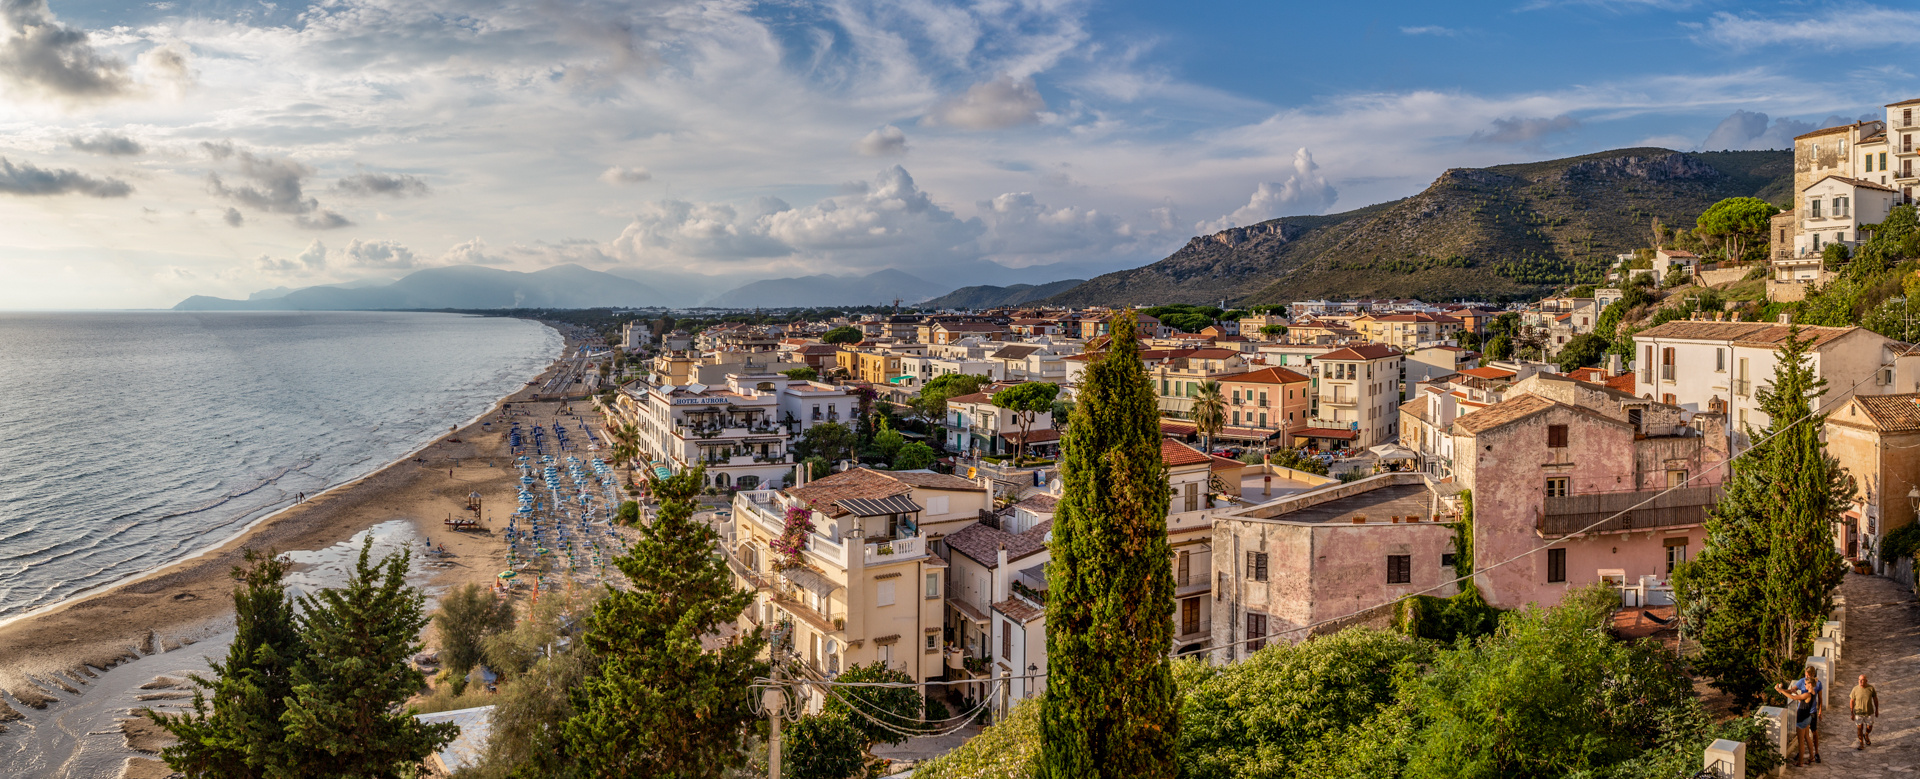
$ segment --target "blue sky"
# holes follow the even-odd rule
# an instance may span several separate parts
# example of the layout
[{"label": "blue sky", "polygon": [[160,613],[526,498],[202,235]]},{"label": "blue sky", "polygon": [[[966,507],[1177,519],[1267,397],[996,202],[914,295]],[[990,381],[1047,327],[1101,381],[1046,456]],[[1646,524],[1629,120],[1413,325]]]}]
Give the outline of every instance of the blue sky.
[{"label": "blue sky", "polygon": [[566,261],[631,274],[701,274],[716,288],[774,276],[901,269],[944,284],[1040,282],[1147,264],[1203,233],[1283,215],[1345,210],[1418,192],[1445,168],[1537,160],[1645,144],[1677,149],[1783,148],[1792,135],[1920,94],[1906,60],[1920,8],[1866,3],[1517,0],[1509,3],[1185,3],[1067,0],[756,2],[748,0],[334,0],[312,5],[252,0],[4,0],[0,12],[0,269],[0,308],[168,306],[182,297],[400,275],[422,267],[470,262],[529,271]]}]

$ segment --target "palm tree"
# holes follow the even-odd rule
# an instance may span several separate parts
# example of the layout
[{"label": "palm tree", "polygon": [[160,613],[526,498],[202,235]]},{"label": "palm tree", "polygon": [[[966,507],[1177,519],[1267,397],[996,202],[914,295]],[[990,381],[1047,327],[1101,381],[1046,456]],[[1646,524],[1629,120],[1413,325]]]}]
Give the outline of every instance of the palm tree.
[{"label": "palm tree", "polygon": [[1213,380],[1206,380],[1198,384],[1192,397],[1193,403],[1191,414],[1197,431],[1202,437],[1202,449],[1211,453],[1211,438],[1224,427],[1226,418],[1226,402],[1219,383]]},{"label": "palm tree", "polygon": [[639,456],[639,443],[640,435],[635,423],[616,424],[606,430],[613,445],[610,454],[616,466],[624,462],[629,467],[629,481],[632,481],[633,461]]}]

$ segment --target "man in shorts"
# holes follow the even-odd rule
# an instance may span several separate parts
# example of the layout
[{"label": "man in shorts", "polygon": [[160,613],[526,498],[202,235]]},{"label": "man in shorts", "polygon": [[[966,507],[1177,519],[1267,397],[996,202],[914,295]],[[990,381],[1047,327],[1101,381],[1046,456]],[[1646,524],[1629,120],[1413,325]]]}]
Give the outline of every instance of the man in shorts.
[{"label": "man in shorts", "polygon": [[1872,744],[1870,739],[1874,720],[1878,713],[1877,690],[1869,684],[1867,676],[1863,674],[1859,677],[1857,686],[1850,693],[1850,709],[1853,721],[1856,726],[1856,751]]}]

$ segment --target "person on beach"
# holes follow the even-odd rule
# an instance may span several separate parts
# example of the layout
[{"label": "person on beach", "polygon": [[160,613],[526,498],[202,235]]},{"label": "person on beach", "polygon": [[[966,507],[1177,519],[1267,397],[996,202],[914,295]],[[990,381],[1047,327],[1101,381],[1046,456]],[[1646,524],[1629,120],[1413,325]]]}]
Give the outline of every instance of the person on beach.
[{"label": "person on beach", "polygon": [[1878,714],[1877,690],[1869,683],[1866,674],[1859,675],[1857,686],[1851,692],[1849,698],[1851,712],[1853,721],[1856,726],[1856,751],[1871,745],[1871,734],[1875,718]]},{"label": "person on beach", "polygon": [[1807,764],[1806,756],[1810,754],[1812,763],[1821,763],[1818,748],[1818,709],[1822,687],[1817,677],[1817,670],[1809,664],[1805,669],[1805,677],[1795,681],[1791,687],[1776,684],[1776,691],[1800,704],[1796,725],[1794,765],[1798,767]]}]

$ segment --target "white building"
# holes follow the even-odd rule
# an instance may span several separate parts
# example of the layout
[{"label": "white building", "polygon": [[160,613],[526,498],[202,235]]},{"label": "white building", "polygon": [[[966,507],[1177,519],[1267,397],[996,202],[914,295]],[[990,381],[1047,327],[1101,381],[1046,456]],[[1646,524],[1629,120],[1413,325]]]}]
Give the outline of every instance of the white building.
[{"label": "white building", "polygon": [[1891,187],[1863,180],[1829,174],[1807,188],[1801,194],[1796,209],[1800,229],[1794,239],[1793,254],[1799,257],[1817,257],[1827,245],[1842,244],[1854,249],[1866,239],[1858,227],[1863,224],[1878,224],[1885,221],[1898,195]]},{"label": "white building", "polygon": [[792,483],[795,469],[790,447],[792,438],[821,422],[851,422],[857,414],[857,399],[850,391],[823,384],[793,380],[781,375],[734,375],[723,385],[654,385],[636,381],[623,386],[613,409],[621,422],[635,424],[640,433],[642,459],[674,473],[705,465],[710,486],[747,489]]},{"label": "white building", "polygon": [[1401,382],[1404,357],[1400,350],[1382,344],[1363,344],[1320,354],[1314,361],[1315,399],[1312,427],[1296,433],[1296,437],[1309,439],[1322,448],[1343,445],[1362,448],[1398,441]]}]

